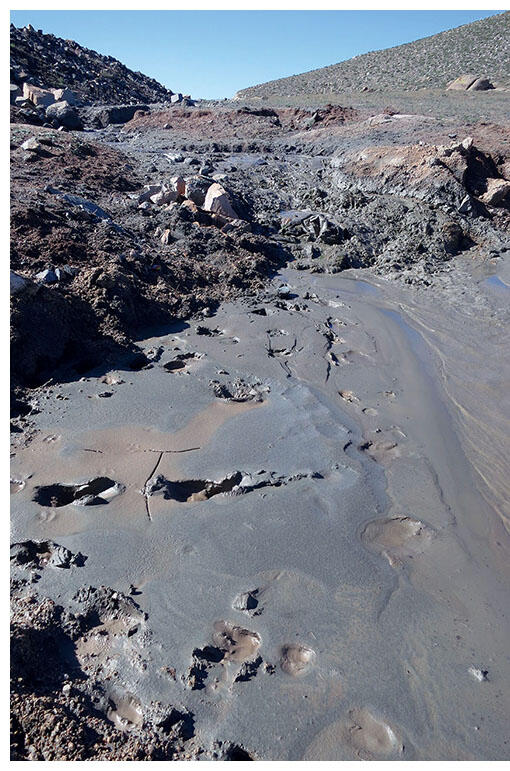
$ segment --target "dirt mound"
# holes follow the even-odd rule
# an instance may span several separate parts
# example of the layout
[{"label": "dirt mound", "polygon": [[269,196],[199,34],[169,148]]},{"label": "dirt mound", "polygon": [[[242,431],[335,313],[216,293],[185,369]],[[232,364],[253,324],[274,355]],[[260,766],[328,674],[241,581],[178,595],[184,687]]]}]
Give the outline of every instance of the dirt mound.
[{"label": "dirt mound", "polygon": [[[50,378],[58,364],[74,361],[80,373],[103,359],[107,350],[115,354],[132,349],[132,340],[145,325],[169,323],[211,306],[243,289],[260,286],[264,278],[285,257],[281,246],[270,242],[265,236],[241,232],[222,233],[209,216],[206,225],[200,225],[184,207],[171,215],[155,208],[153,217],[138,210],[138,194],[142,188],[142,180],[128,157],[117,150],[86,141],[81,134],[63,134],[50,129],[13,128],[11,154],[13,194],[12,198],[11,267],[28,282],[27,289],[12,296],[12,372],[15,385],[36,385]],[[154,235],[157,224],[167,228],[171,223],[173,235],[167,245]],[[29,150],[22,148],[27,139],[34,140],[38,148]],[[45,270],[59,278],[48,283],[41,276]]]}]

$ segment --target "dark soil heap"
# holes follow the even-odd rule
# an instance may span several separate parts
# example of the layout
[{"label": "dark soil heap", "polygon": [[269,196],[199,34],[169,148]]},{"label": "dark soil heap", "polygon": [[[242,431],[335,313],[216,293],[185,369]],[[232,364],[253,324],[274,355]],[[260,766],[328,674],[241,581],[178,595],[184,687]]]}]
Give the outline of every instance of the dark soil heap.
[{"label": "dark soil heap", "polygon": [[51,34],[46,34],[29,26],[19,29],[10,24],[11,83],[21,83],[27,81],[44,88],[70,88],[84,101],[99,104],[111,104],[149,102],[163,102],[169,100],[173,93],[155,80],[139,72],[134,72],[113,57],[101,55],[94,51],[83,47],[71,40],[64,40]]}]

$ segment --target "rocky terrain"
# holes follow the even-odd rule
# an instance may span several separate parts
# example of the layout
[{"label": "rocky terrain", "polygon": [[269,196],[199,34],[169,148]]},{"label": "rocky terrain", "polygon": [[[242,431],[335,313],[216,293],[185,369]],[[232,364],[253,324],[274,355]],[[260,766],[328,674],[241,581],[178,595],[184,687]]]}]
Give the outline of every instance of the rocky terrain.
[{"label": "rocky terrain", "polygon": [[[504,91],[486,120],[481,93],[473,92],[470,120],[451,101],[449,114],[424,113],[420,95],[410,93],[387,109],[320,102],[313,107],[249,102],[140,104],[128,115],[114,102],[73,106],[81,124],[74,129],[40,111],[16,105],[11,128],[11,559],[12,577],[11,756],[13,760],[508,760],[509,681],[508,636],[510,494],[506,464],[510,424],[508,339],[510,268],[510,133]],[[40,79],[44,92],[58,85]]]},{"label": "rocky terrain", "polygon": [[64,40],[51,34],[45,34],[29,25],[18,29],[11,23],[10,32],[10,51],[11,83],[18,84],[28,81],[34,85],[45,88],[70,89],[75,92],[81,101],[99,104],[145,103],[169,101],[173,93],[155,80],[146,76],[139,72],[133,72],[111,56],[105,56],[86,48],[71,40]]},{"label": "rocky terrain", "polygon": [[510,12],[506,12],[403,45],[361,55],[345,61],[305,73],[288,77],[249,87],[238,92],[237,98],[244,99],[298,96],[302,97],[314,94],[328,94],[373,90],[379,92],[400,90],[411,91],[430,88],[443,89],[465,73],[474,75],[466,88],[478,77],[485,77],[495,84],[508,87],[510,83]]}]

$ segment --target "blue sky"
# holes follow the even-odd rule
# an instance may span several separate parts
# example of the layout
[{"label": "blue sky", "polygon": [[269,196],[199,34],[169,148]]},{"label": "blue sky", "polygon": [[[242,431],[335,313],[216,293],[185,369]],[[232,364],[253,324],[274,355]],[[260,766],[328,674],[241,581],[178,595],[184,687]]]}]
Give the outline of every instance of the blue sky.
[{"label": "blue sky", "polygon": [[11,20],[17,27],[30,23],[36,28],[79,43],[100,53],[113,56],[130,68],[155,78],[169,88],[200,98],[231,97],[239,89],[265,81],[318,68],[370,51],[401,44],[491,15],[500,11],[175,11],[20,11],[11,11]]}]

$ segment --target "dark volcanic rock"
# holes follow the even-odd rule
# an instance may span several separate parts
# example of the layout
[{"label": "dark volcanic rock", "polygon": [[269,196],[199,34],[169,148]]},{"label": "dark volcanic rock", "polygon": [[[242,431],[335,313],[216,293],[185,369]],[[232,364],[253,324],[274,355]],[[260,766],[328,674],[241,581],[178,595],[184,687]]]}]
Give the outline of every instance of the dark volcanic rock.
[{"label": "dark volcanic rock", "polygon": [[167,89],[155,80],[146,76],[139,72],[133,72],[111,56],[104,56],[92,50],[83,47],[71,40],[64,40],[31,27],[17,28],[11,24],[10,33],[11,55],[11,83],[18,85],[26,81],[45,88],[69,88],[84,102],[92,102],[100,104],[159,102],[169,101],[173,92]]}]

